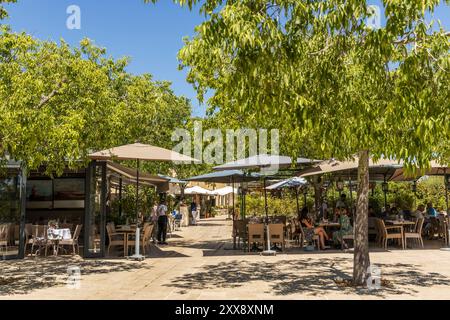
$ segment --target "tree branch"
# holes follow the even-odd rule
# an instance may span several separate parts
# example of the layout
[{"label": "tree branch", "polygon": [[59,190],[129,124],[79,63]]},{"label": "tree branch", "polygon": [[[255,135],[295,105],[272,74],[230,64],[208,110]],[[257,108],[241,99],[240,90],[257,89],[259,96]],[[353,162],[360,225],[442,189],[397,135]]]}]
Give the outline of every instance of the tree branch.
[{"label": "tree branch", "polygon": [[57,86],[49,95],[45,96],[42,97],[40,102],[35,108],[35,109],[39,109],[40,108],[50,101],[54,96],[58,94],[63,84],[67,82],[67,79],[64,77],[58,84]]}]

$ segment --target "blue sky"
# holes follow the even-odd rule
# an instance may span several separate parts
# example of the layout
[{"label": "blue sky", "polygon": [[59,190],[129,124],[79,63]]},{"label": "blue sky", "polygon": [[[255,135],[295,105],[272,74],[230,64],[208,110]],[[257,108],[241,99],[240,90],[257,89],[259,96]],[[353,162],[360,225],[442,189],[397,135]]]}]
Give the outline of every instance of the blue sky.
[{"label": "blue sky", "polygon": [[[144,4],[142,0],[18,0],[17,4],[7,5],[10,16],[5,22],[11,25],[14,31],[25,31],[40,39],[47,39],[58,41],[62,38],[72,45],[77,45],[81,39],[87,37],[95,41],[97,45],[107,48],[108,54],[116,58],[128,56],[132,59],[127,71],[137,74],[150,73],[158,80],[167,80],[173,82],[172,86],[176,94],[185,96],[191,100],[193,107],[193,114],[197,116],[204,116],[205,106],[200,105],[196,98],[196,94],[191,85],[185,81],[186,72],[178,70],[177,52],[183,46],[182,37],[194,35],[194,27],[203,21],[203,17],[199,15],[198,10],[190,11],[175,4],[170,0],[160,0],[156,5]],[[78,5],[81,10],[81,30],[69,30],[66,26],[66,21],[68,17],[66,10],[69,5]],[[435,14],[435,18],[440,19],[445,29],[450,30],[450,6],[441,6]]]}]

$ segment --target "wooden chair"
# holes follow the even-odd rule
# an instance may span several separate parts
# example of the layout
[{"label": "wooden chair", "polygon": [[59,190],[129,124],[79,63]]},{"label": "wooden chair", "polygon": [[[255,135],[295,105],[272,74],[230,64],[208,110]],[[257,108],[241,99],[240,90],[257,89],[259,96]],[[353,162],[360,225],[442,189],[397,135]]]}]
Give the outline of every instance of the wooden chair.
[{"label": "wooden chair", "polygon": [[124,246],[125,244],[125,234],[123,233],[119,233],[115,232],[114,224],[109,222],[106,226],[108,237],[109,242],[107,252],[109,256],[110,250],[110,248],[116,246]]},{"label": "wooden chair", "polygon": [[369,236],[375,236],[376,239],[378,235],[378,229],[376,225],[376,218],[372,217],[369,217],[368,220],[368,225],[369,231],[368,229]]},{"label": "wooden chair", "polygon": [[234,223],[234,234],[233,236],[235,243],[237,239],[238,248],[241,248],[241,240],[244,248],[246,247],[248,235],[247,234],[247,225],[248,221],[246,220],[235,220]]},{"label": "wooden chair", "polygon": [[47,235],[48,226],[46,225],[33,225],[32,228],[31,249],[31,254],[33,254],[34,249],[37,245],[38,248],[35,253],[37,255],[38,252],[41,253],[42,248],[45,248],[45,256],[47,256],[47,250],[49,245],[48,240],[48,233]]},{"label": "wooden chair", "polygon": [[14,241],[14,246],[19,246],[20,242],[20,225],[14,225],[13,237]]},{"label": "wooden chair", "polygon": [[[387,244],[390,239],[394,240],[398,240],[399,243],[402,247],[403,250],[405,247],[403,236],[403,227],[401,226],[386,226],[383,220],[381,219],[377,219],[378,227],[379,225],[380,235],[380,240],[383,248],[387,250]],[[395,231],[393,232],[388,232],[390,231]]]},{"label": "wooden chair", "polygon": [[248,224],[248,251],[250,252],[252,244],[256,244],[256,246],[260,245],[264,248],[264,224]]},{"label": "wooden chair", "polygon": [[342,239],[341,244],[341,248],[342,250],[346,248],[347,247],[348,247],[346,240],[351,240],[354,244],[354,234],[346,234],[348,235],[343,235],[341,241]]},{"label": "wooden chair", "polygon": [[32,244],[33,225],[31,223],[27,223],[26,225],[25,223],[25,254],[27,251],[28,246],[31,246]]},{"label": "wooden chair", "polygon": [[8,250],[9,232],[9,225],[7,224],[0,224],[0,248],[2,249],[0,252],[2,252],[4,248],[4,252],[5,255]]},{"label": "wooden chair", "polygon": [[64,239],[59,241],[57,250],[58,252],[59,246],[66,246],[64,245],[72,246],[72,254],[75,255],[75,247],[77,248],[77,252],[78,256],[80,254],[79,250],[79,246],[78,241],[81,231],[82,227],[82,225],[77,225],[73,234],[72,239]]},{"label": "wooden chair", "polygon": [[404,234],[406,245],[407,247],[408,239],[413,239],[417,240],[417,243],[422,246],[423,249],[424,247],[424,245],[422,237],[422,229],[424,221],[423,217],[419,219],[418,218],[415,224],[414,229],[415,230],[405,232]]},{"label": "wooden chair", "polygon": [[281,245],[281,250],[285,252],[285,239],[284,228],[284,224],[280,223],[278,224],[269,224],[269,232],[270,240],[271,244],[277,244]]},{"label": "wooden chair", "polygon": [[[149,224],[144,227],[143,234],[141,235],[140,242],[140,247],[142,248],[142,252],[145,257],[145,251],[146,247],[149,248],[150,244],[150,242],[154,226],[150,224]],[[135,234],[128,234],[127,237],[128,235],[127,243],[128,247],[134,247],[136,244]]]},{"label": "wooden chair", "polygon": [[288,236],[287,238],[290,243],[294,242],[295,244],[300,245],[300,241],[301,235],[300,231],[298,227],[298,221],[297,223],[296,219],[292,219],[289,224],[288,227]]},{"label": "wooden chair", "polygon": [[439,237],[443,240],[446,245],[448,241],[448,227],[445,215],[439,214],[437,218],[438,224],[438,233]]},{"label": "wooden chair", "polygon": [[74,231],[73,227],[75,226],[71,223],[64,223],[60,225],[60,228],[64,229],[68,229],[71,230],[72,233]]}]

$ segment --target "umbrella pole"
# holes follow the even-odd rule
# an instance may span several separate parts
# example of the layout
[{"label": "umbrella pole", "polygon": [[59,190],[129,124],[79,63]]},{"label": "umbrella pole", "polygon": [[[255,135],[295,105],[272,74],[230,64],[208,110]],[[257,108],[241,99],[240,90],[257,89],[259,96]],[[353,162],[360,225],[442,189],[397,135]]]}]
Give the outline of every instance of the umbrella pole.
[{"label": "umbrella pole", "polygon": [[[447,177],[447,169],[444,169],[444,177],[445,193],[446,202],[447,216],[450,216],[449,203],[449,198],[448,191],[450,187],[450,181],[446,181]],[[449,241],[450,243],[450,238]],[[450,234],[449,235],[450,237]]]},{"label": "umbrella pole", "polygon": [[266,255],[271,256],[276,255],[276,251],[272,250],[271,249],[270,237],[269,224],[268,208],[267,199],[266,182],[266,178],[265,176],[263,180],[264,194],[265,205],[266,223],[266,228],[267,246],[267,250],[263,251],[262,254],[262,255]]},{"label": "umbrella pole", "polygon": [[232,206],[233,222],[235,219],[235,198],[234,191],[235,189],[234,178],[232,178]]},{"label": "umbrella pole", "polygon": [[[307,190],[304,190],[304,207],[307,207]],[[306,186],[303,188],[308,188]]]},{"label": "umbrella pole", "polygon": [[[449,199],[448,190],[450,187],[448,184],[449,183],[447,180],[447,169],[444,169],[444,179],[445,195],[446,201],[447,217],[448,217],[450,213],[449,208]],[[450,225],[448,225],[447,228],[448,228],[447,233],[447,247],[441,248],[441,250],[443,250],[450,251]]]},{"label": "umbrella pole", "polygon": [[296,201],[297,214],[299,219],[300,219],[300,213],[299,204],[299,200],[298,187],[295,187]]},{"label": "umbrella pole", "polygon": [[141,160],[137,159],[137,163],[136,182],[136,206],[135,210],[136,216],[136,223],[135,244],[135,254],[129,258],[140,261],[144,260],[145,258],[144,256],[140,255],[140,238],[139,217],[139,173],[140,161]]}]

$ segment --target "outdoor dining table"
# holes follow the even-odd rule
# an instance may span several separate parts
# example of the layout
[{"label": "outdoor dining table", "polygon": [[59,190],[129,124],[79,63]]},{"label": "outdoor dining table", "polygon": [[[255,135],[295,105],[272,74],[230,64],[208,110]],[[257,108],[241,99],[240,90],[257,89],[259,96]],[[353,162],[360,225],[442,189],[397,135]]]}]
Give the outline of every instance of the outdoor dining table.
[{"label": "outdoor dining table", "polygon": [[330,227],[334,227],[338,228],[340,227],[340,223],[336,222],[326,222],[322,221],[318,223],[319,228],[320,227],[325,227],[323,228]]},{"label": "outdoor dining table", "polygon": [[64,240],[68,240],[72,239],[71,230],[67,228],[55,229],[51,228],[47,230],[47,241],[48,241],[52,244],[53,248],[54,255],[57,256],[58,254],[58,247],[59,241]]},{"label": "outdoor dining table", "polygon": [[385,224],[389,225],[400,226],[402,227],[402,233],[404,228],[406,226],[416,225],[414,221],[404,220],[385,220]]},{"label": "outdoor dining table", "polygon": [[115,229],[116,233],[119,233],[124,235],[124,256],[125,258],[128,254],[128,236],[129,234],[133,234],[136,232],[136,228],[135,227],[125,226],[121,226]]},{"label": "outdoor dining table", "polygon": [[415,225],[415,223],[414,221],[404,220],[385,220],[385,224],[393,226],[400,226],[401,228],[401,232],[403,240],[404,241],[406,241],[405,236],[405,227],[408,226]]}]

